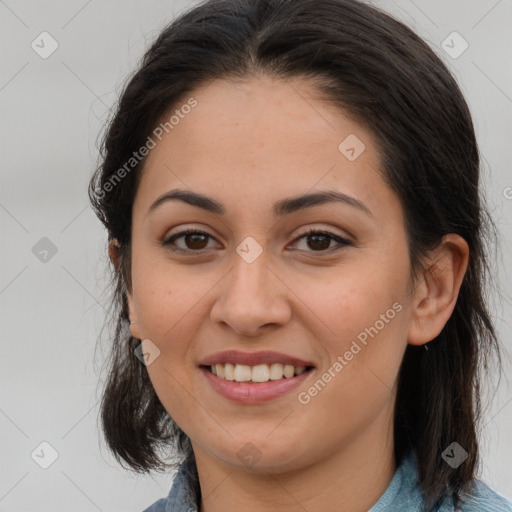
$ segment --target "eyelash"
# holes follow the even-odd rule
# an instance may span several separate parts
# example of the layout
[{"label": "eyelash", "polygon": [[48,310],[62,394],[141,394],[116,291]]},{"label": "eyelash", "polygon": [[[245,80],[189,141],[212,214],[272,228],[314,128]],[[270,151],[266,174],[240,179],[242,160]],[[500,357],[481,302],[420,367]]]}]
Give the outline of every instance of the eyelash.
[{"label": "eyelash", "polygon": [[[175,234],[162,242],[162,246],[168,248],[174,252],[185,254],[195,253],[200,254],[208,249],[201,249],[197,250],[189,249],[183,249],[178,247],[174,244],[175,240],[191,234],[196,234],[205,235],[208,237],[213,238],[212,236],[205,232],[199,230],[189,229]],[[331,232],[312,228],[309,228],[308,230],[295,239],[296,242],[313,234],[326,236],[331,239],[337,242],[340,246],[334,251],[330,248],[325,250],[313,251],[308,251],[306,252],[319,253],[328,253],[335,252],[342,249],[346,246],[353,245],[350,241]]]}]

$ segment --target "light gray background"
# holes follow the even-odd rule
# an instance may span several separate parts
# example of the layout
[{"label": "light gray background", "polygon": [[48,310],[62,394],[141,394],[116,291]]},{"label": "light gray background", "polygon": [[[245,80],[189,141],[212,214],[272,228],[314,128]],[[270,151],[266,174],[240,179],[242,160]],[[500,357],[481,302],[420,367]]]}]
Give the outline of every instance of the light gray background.
[{"label": "light gray background", "polygon": [[[1,162],[0,213],[1,241],[0,308],[2,337],[0,417],[0,510],[13,512],[140,511],[169,492],[172,475],[135,478],[124,471],[109,454],[98,432],[98,374],[103,354],[94,350],[103,319],[107,296],[105,291],[106,235],[87,203],[86,188],[97,159],[97,136],[126,76],[131,73],[146,47],[173,16],[195,3],[190,1],[78,0],[66,1],[0,0],[0,76]],[[373,3],[393,13],[426,38],[451,67],[470,104],[486,166],[483,176],[490,206],[503,235],[503,260],[497,269],[505,291],[510,295],[512,280],[506,269],[511,263],[512,176],[509,156],[512,126],[512,4],[511,0],[445,1],[378,0]],[[497,491],[512,499],[512,393],[505,378],[489,411],[482,443],[484,463],[482,478]],[[504,348],[506,377],[510,376],[511,303],[506,303],[494,311]],[[30,46],[42,31],[48,31],[60,46],[51,56],[43,60]],[[469,48],[455,60],[444,51],[441,42],[455,30],[469,43]],[[58,452],[58,459],[47,469],[40,468],[30,454],[45,440]],[[58,252],[43,263],[31,250],[42,237],[50,238]]]}]

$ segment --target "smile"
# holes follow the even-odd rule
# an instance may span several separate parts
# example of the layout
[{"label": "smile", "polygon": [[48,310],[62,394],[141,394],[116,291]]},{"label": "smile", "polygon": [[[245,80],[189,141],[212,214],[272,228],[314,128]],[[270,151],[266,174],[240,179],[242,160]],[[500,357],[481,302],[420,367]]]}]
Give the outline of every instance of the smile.
[{"label": "smile", "polygon": [[312,375],[317,369],[313,362],[288,354],[265,350],[256,352],[246,352],[238,350],[226,350],[211,355],[200,360],[199,368],[206,381],[208,387],[224,398],[239,403],[249,405],[260,404],[277,398],[289,393]]},{"label": "smile", "polygon": [[229,381],[256,383],[262,383],[266,382],[292,378],[301,374],[306,370],[306,366],[295,366],[288,364],[277,363],[267,364],[261,364],[252,366],[241,364],[226,363],[222,364],[211,365],[210,368],[211,373],[222,379]]}]

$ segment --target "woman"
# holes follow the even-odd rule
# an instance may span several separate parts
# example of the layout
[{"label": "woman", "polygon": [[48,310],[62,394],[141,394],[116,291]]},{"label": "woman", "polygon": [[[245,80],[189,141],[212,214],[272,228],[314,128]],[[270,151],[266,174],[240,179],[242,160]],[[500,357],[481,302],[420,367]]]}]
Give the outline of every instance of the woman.
[{"label": "woman", "polygon": [[107,229],[115,279],[114,314],[116,325],[109,371],[102,404],[102,424],[108,445],[119,461],[140,472],[170,467],[156,451],[172,447],[183,459],[169,495],[148,508],[145,512],[198,510],[202,512],[294,510],[395,511],[512,510],[512,503],[477,479],[481,365],[500,348],[483,293],[488,267],[485,243],[490,237],[492,224],[480,198],[478,149],[469,109],[453,77],[432,50],[407,27],[375,8],[354,0],[209,0],[181,15],[160,34],[125,88],[104,140],[102,163],[91,180],[89,192],[95,210]]}]

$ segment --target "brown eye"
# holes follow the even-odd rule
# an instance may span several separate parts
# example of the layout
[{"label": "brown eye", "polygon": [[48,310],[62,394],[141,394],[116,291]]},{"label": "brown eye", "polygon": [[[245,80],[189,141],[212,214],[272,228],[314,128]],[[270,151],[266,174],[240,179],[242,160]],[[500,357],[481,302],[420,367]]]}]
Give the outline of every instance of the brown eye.
[{"label": "brown eye", "polygon": [[344,246],[352,245],[350,241],[335,234],[327,231],[322,231],[311,229],[296,239],[298,241],[305,239],[306,240],[307,252],[326,252],[326,250],[331,248],[331,242],[335,241],[341,249]]},{"label": "brown eye", "polygon": [[330,247],[331,238],[328,235],[320,234],[307,235],[307,238],[310,247],[315,250],[324,250]]},{"label": "brown eye", "polygon": [[[162,243],[165,246],[171,246],[171,249],[180,252],[198,252],[207,248],[208,240],[211,236],[207,233],[195,230],[187,230],[173,235]],[[176,244],[176,240],[178,240],[183,238],[185,246],[184,247]]]},{"label": "brown eye", "polygon": [[185,235],[184,239],[189,248],[196,249],[201,249],[205,248],[205,235],[194,233],[193,234],[189,234]]}]

